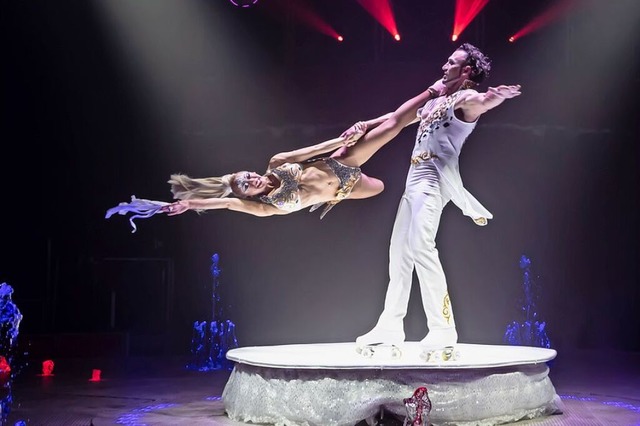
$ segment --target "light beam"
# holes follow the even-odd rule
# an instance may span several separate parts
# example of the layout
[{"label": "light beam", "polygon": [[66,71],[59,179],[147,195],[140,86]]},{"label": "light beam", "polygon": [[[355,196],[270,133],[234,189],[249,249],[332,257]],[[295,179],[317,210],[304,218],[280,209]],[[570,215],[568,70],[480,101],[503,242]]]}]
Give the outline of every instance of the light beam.
[{"label": "light beam", "polygon": [[452,41],[456,41],[460,35],[473,20],[477,15],[485,6],[488,2],[488,0],[456,0],[454,23],[454,26],[452,34]]},{"label": "light beam", "polygon": [[389,0],[357,0],[359,4],[383,26],[392,36],[397,41],[399,41],[400,37]]}]

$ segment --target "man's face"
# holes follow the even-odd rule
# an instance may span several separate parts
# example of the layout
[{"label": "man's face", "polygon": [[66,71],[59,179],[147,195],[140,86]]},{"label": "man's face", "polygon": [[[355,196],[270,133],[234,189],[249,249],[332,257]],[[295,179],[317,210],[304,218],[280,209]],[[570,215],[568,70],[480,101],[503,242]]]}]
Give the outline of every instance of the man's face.
[{"label": "man's face", "polygon": [[468,54],[462,50],[456,50],[448,59],[441,69],[445,72],[441,81],[446,84],[455,80],[463,81],[469,77],[471,69],[471,67],[466,65],[465,64]]}]

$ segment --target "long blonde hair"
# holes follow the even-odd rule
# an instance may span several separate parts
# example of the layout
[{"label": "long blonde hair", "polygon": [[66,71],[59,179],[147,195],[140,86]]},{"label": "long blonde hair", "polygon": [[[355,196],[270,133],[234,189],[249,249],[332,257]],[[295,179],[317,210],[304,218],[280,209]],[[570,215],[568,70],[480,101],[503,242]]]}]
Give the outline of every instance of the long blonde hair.
[{"label": "long blonde hair", "polygon": [[221,177],[195,178],[195,179],[183,174],[172,174],[168,182],[171,186],[171,191],[175,199],[185,200],[192,199],[221,198],[226,197],[232,193],[232,188],[233,174],[228,174]]}]

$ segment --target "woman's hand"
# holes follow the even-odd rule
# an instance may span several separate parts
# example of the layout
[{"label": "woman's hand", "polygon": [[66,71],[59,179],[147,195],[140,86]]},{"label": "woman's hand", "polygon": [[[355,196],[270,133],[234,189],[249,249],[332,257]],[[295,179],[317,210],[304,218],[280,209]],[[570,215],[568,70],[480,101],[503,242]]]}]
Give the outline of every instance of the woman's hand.
[{"label": "woman's hand", "polygon": [[342,145],[348,147],[352,146],[366,133],[367,129],[367,125],[364,121],[359,121],[342,133],[340,137],[344,140]]},{"label": "woman's hand", "polygon": [[428,90],[436,95],[436,97],[446,95],[448,88],[448,86],[443,83],[442,79],[439,79],[428,88]]},{"label": "woman's hand", "polygon": [[179,200],[179,201],[172,203],[161,208],[161,211],[167,213],[168,216],[173,216],[181,214],[185,212],[190,209],[189,202],[188,200]]}]

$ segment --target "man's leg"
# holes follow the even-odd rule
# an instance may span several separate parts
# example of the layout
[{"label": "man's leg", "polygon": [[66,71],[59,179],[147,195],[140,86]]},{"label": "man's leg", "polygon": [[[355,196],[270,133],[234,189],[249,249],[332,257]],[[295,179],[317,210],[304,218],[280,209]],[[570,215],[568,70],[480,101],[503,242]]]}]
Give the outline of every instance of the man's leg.
[{"label": "man's leg", "polygon": [[384,309],[375,327],[369,332],[357,338],[356,342],[360,344],[385,343],[399,343],[405,340],[403,319],[406,315],[412,280],[413,262],[411,251],[409,245],[409,236],[412,218],[411,204],[407,196],[403,195],[399,205],[392,233],[389,254],[390,259],[389,266],[389,275],[390,279],[385,299]]},{"label": "man's leg", "polygon": [[411,234],[411,244],[414,251],[414,259],[416,271],[420,284],[421,297],[428,324],[429,332],[421,342],[426,349],[454,345],[457,341],[457,335],[454,317],[448,293],[446,279],[439,257],[435,241],[442,210],[448,200],[444,200],[437,190],[432,193],[424,194],[420,211],[414,222]]}]

